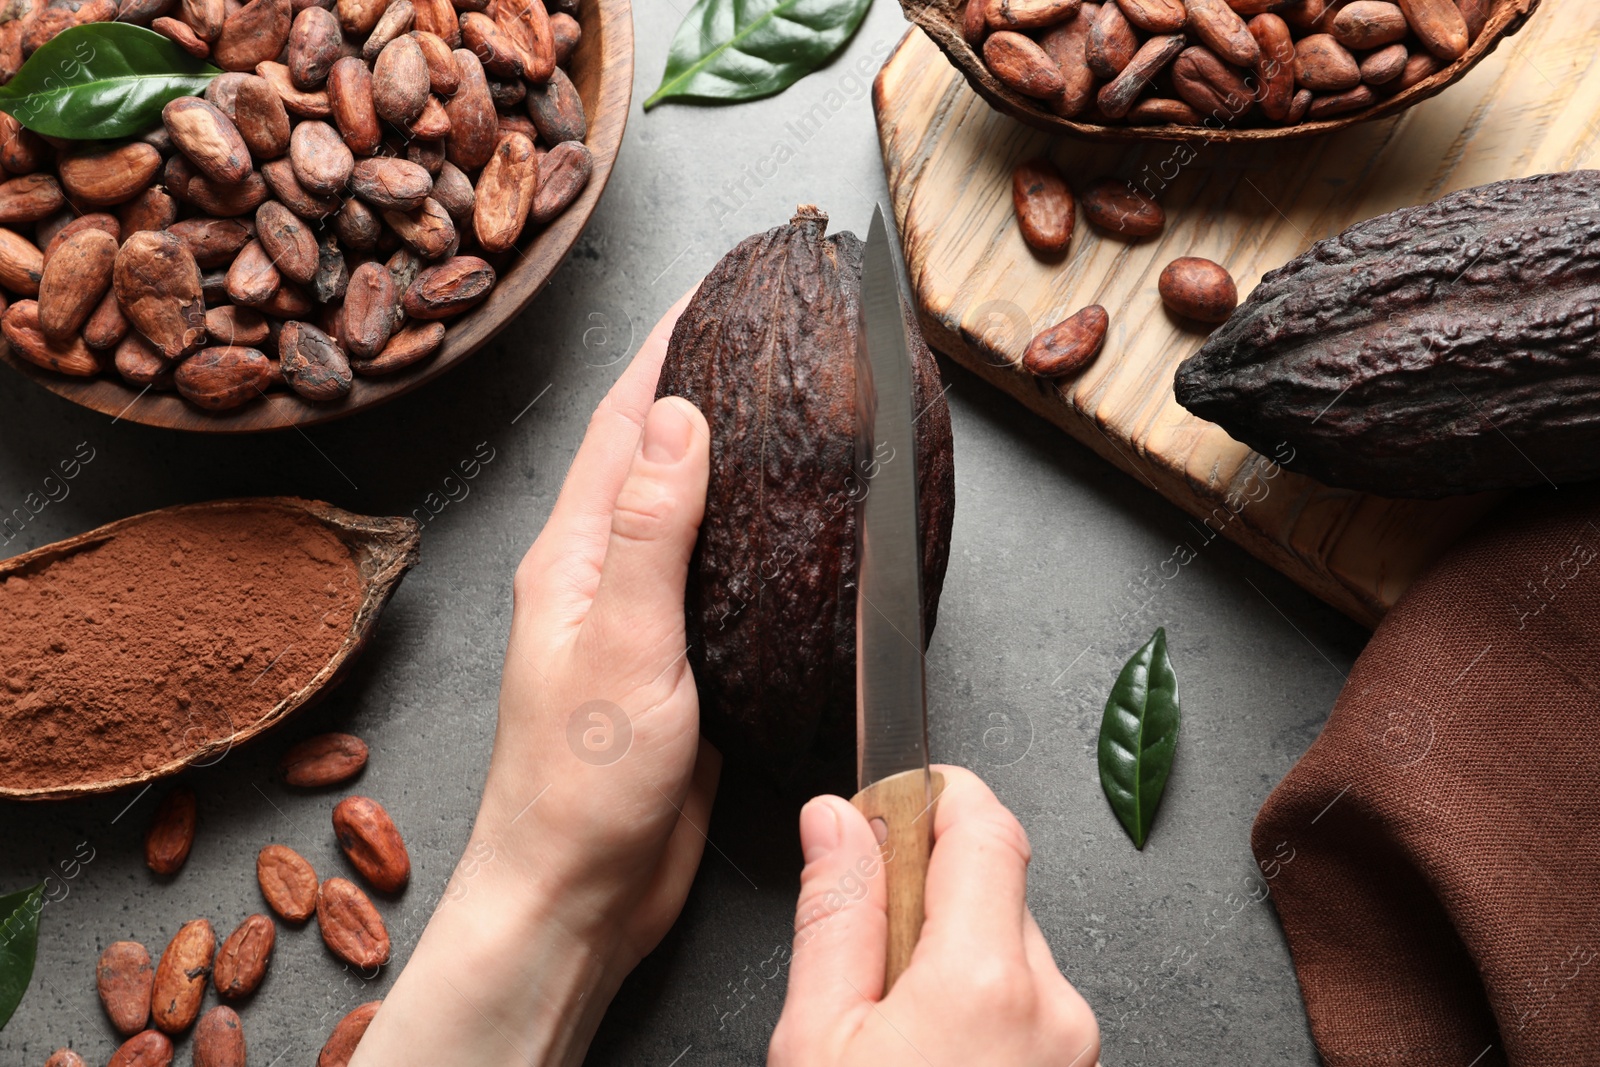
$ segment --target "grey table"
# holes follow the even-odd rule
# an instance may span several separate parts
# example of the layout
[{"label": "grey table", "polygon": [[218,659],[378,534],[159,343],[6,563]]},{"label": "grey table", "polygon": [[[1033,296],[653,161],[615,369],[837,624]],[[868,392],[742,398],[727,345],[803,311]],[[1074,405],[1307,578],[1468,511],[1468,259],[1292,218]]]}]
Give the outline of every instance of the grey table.
[{"label": "grey table", "polygon": [[[2,553],[9,555],[148,508],[235,495],[297,493],[369,513],[425,516],[422,563],[405,581],[353,676],[318,710],[191,778],[202,800],[202,830],[186,869],[163,884],[143,868],[140,838],[158,792],[38,806],[0,805],[0,890],[34,883],[87,845],[95,857],[44,912],[35,984],[0,1040],[0,1064],[26,1067],[68,1042],[99,1064],[116,1045],[93,992],[93,963],[105,943],[135,937],[157,952],[183,921],[205,915],[224,933],[261,904],[253,876],[253,854],[271,840],[292,844],[324,872],[342,867],[328,822],[331,797],[289,793],[272,774],[286,739],[333,727],[362,734],[375,752],[359,789],[387,804],[411,843],[416,875],[403,898],[383,905],[396,941],[396,962],[370,984],[343,970],[310,929],[283,930],[268,981],[242,1014],[257,1067],[307,1065],[343,1010],[383,994],[414,944],[467,839],[491,742],[513,567],[544,521],[590,413],[655,319],[738,239],[786,220],[798,201],[822,204],[838,226],[864,232],[873,201],[886,197],[866,84],[851,73],[860,58],[885,59],[905,28],[896,4],[880,0],[841,60],[773,99],[724,109],[664,105],[645,115],[638,104],[656,85],[684,0],[637,4],[638,73],[628,139],[600,209],[566,265],[518,323],[464,366],[398,403],[322,428],[235,440],[201,439],[111,421],[70,405],[8,372],[0,376],[0,511],[19,506],[55,464],[87,441],[95,459]],[[1229,544],[1213,542],[1172,579],[1161,565],[1194,531],[1182,512],[947,362],[954,427],[958,500],[948,578],[928,662],[934,756],[976,768],[1023,821],[1035,848],[1029,899],[1061,966],[1100,1015],[1107,1067],[1229,1063],[1237,1066],[1316,1063],[1288,954],[1248,848],[1248,827],[1261,801],[1316,735],[1366,633]],[[712,842],[681,921],[620,992],[591,1051],[592,1064],[760,1064],[785,991],[774,953],[788,940],[800,859],[791,809],[765,801],[733,769],[709,831]],[[1104,697],[1121,663],[1160,624],[1168,630],[1186,716],[1176,766],[1149,845],[1138,853],[1110,814],[1098,784],[1093,748]],[[459,459],[493,456],[437,515],[427,512]]]}]

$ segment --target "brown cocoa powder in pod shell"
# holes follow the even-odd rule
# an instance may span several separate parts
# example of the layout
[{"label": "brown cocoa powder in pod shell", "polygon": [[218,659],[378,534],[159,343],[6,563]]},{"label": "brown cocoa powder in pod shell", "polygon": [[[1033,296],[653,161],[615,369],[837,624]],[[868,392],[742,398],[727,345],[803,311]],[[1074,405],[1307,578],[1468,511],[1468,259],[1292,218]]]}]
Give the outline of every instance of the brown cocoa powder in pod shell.
[{"label": "brown cocoa powder in pod shell", "polygon": [[585,187],[592,173],[593,159],[588,147],[580,142],[563,142],[553,148],[541,158],[539,187],[530,212],[530,220],[539,225],[549,223],[566,209]]},{"label": "brown cocoa powder in pod shell", "polygon": [[258,855],[256,863],[257,879],[263,896],[271,909],[288,923],[303,923],[315,913],[319,890],[319,886],[313,866],[290,847],[273,843],[263,848]]},{"label": "brown cocoa powder in pod shell", "polygon": [[39,310],[40,328],[51,341],[60,344],[67,343],[78,333],[110,287],[118,247],[115,235],[97,227],[89,227],[72,234],[51,254],[47,254],[39,288]]},{"label": "brown cocoa powder in pod shell", "polygon": [[107,1016],[115,1030],[126,1038],[146,1028],[149,1018],[154,971],[149,953],[142,944],[132,941],[119,941],[107,946],[100,956],[96,968],[97,991]]},{"label": "brown cocoa powder in pod shell", "polygon": [[1206,323],[1219,323],[1226,320],[1237,306],[1238,300],[1235,284],[1226,270],[1215,262],[1197,257],[1181,257],[1166,265],[1158,280],[1159,294],[1164,304],[1175,314]]},{"label": "brown cocoa powder in pod shell", "polygon": [[206,1013],[195,1029],[193,1067],[246,1067],[246,1046],[241,1022],[236,1012],[226,1005],[218,1005]]},{"label": "brown cocoa powder in pod shell", "polygon": [[352,367],[359,375],[376,377],[397,372],[434,354],[442,345],[446,335],[446,328],[440,322],[414,322],[394,334],[377,357],[367,361],[352,361]]},{"label": "brown cocoa powder in pod shell", "polygon": [[54,1051],[45,1062],[45,1067],[88,1067],[87,1062],[76,1052],[69,1048],[61,1048]]},{"label": "brown cocoa powder in pod shell", "polygon": [[1137,191],[1125,180],[1106,178],[1095,182],[1081,199],[1086,218],[1098,229],[1108,234],[1136,239],[1148,238],[1159,234],[1164,227],[1165,218],[1164,211],[1154,199]]},{"label": "brown cocoa powder in pod shell", "polygon": [[142,386],[148,385],[160,389],[171,388],[174,377],[175,365],[159,356],[153,347],[139,334],[130,332],[116,344],[112,363],[122,378],[132,384]]},{"label": "brown cocoa powder in pod shell", "polygon": [[359,738],[346,733],[325,733],[308,738],[291,747],[281,761],[280,769],[286,784],[300,788],[320,788],[345,782],[357,776],[365,767],[369,753],[368,746]]},{"label": "brown cocoa powder in pod shell", "polygon": [[276,159],[288,151],[291,129],[290,119],[281,99],[266,79],[254,74],[245,77],[238,86],[233,119],[253,159],[260,161]]},{"label": "brown cocoa powder in pod shell", "polygon": [[12,302],[0,317],[0,330],[16,354],[41,367],[77,377],[92,377],[100,372],[100,363],[93,353],[78,336],[60,345],[50,341],[39,327],[37,301],[29,299]]},{"label": "brown cocoa powder in pod shell", "polygon": [[446,109],[451,121],[451,133],[445,138],[446,158],[465,171],[475,171],[486,163],[492,154],[498,138],[496,115],[483,68],[476,55],[465,49],[457,49],[453,52],[460,75],[460,83],[457,90],[446,103]]},{"label": "brown cocoa powder in pod shell", "polygon": [[43,255],[40,249],[26,238],[8,228],[0,227],[0,286],[24,296],[37,296],[43,269]]},{"label": "brown cocoa powder in pod shell", "polygon": [[514,133],[502,137],[480,175],[474,197],[473,227],[480,245],[489,252],[502,252],[512,247],[525,226],[539,182],[539,167],[532,142],[523,135]]},{"label": "brown cocoa powder in pod shell", "polygon": [[406,315],[414,319],[433,320],[447,318],[467,310],[483,299],[495,283],[495,270],[483,259],[473,256],[457,256],[422,271],[405,291],[403,305]]},{"label": "brown cocoa powder in pod shell", "polygon": [[173,937],[163,953],[155,971],[152,992],[152,1017],[155,1027],[167,1034],[179,1034],[191,1027],[198,1016],[206,984],[210,975],[215,948],[215,938],[210,923],[202,918],[185,924]]},{"label": "brown cocoa powder in pod shell", "polygon": [[115,1051],[106,1067],[170,1067],[173,1061],[174,1049],[171,1040],[165,1034],[155,1030],[147,1030],[130,1038]]},{"label": "brown cocoa powder in pod shell", "polygon": [[186,862],[195,838],[197,823],[197,801],[194,791],[184,786],[177,786],[167,793],[156,810],[146,834],[144,843],[146,866],[158,875],[169,876],[176,874]]},{"label": "brown cocoa powder in pod shell", "polygon": [[272,362],[258,349],[240,346],[217,346],[202,349],[179,364],[174,374],[174,383],[181,396],[200,407],[215,411],[228,410],[242,405],[263,394],[275,377]]},{"label": "brown cocoa powder in pod shell", "polygon": [[67,202],[57,178],[48,174],[36,173],[0,182],[0,224],[34,223],[60,210]]},{"label": "brown cocoa powder in pod shell", "polygon": [[248,917],[225,939],[217,951],[213,969],[213,981],[219,995],[226,999],[239,999],[253,994],[264,978],[275,943],[276,929],[271,919],[260,913]]},{"label": "brown cocoa powder in pod shell", "polygon": [[283,323],[279,333],[279,368],[287,385],[298,394],[311,401],[324,402],[341,399],[350,393],[353,382],[351,367],[339,345],[326,333],[307,322],[295,320]]},{"label": "brown cocoa powder in pod shell", "polygon": [[1041,332],[1032,339],[1024,354],[1022,366],[1032,374],[1043,377],[1058,377],[1077,373],[1091,362],[1102,348],[1110,320],[1104,308],[1098,305],[1089,305],[1057,324]]},{"label": "brown cocoa powder in pod shell", "polygon": [[1013,170],[1013,205],[1022,235],[1029,246],[1041,252],[1052,254],[1064,252],[1070,244],[1075,222],[1074,199],[1059,171],[1047,160],[1037,158],[1019,163]]},{"label": "brown cocoa powder in pod shell", "polygon": [[291,0],[251,0],[226,18],[221,35],[212,46],[212,60],[226,71],[250,72],[263,62],[276,60],[284,50],[289,38],[293,15]]},{"label": "brown cocoa powder in pod shell", "polygon": [[382,805],[368,797],[352,796],[346,798],[335,807],[332,816],[333,827],[341,848],[352,864],[373,887],[384,893],[397,893],[408,883],[411,867],[409,855],[399,831]]},{"label": "brown cocoa powder in pod shell", "polygon": [[353,966],[364,969],[380,966],[388,962],[390,951],[390,939],[381,917],[367,896],[353,882],[333,876],[324,882],[319,893],[316,911],[320,933],[326,945],[337,957]]},{"label": "brown cocoa powder in pod shell", "polygon": [[349,1012],[335,1026],[319,1054],[315,1067],[348,1067],[361,1040],[383,1002],[379,1000],[366,1003]]},{"label": "brown cocoa powder in pod shell", "polygon": [[368,156],[376,152],[382,142],[382,131],[374,103],[371,70],[357,57],[343,57],[334,64],[327,81],[329,99],[334,120],[346,144],[354,154]]}]

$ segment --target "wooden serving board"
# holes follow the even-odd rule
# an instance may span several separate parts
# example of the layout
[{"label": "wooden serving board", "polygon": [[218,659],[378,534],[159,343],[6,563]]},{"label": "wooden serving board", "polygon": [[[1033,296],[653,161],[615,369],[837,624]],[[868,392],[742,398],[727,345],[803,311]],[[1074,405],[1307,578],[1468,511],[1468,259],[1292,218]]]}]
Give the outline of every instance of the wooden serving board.
[{"label": "wooden serving board", "polygon": [[[920,29],[910,30],[875,81],[874,101],[888,183],[928,343],[1013,396],[1195,516],[1193,549],[1225,535],[1358,621],[1372,626],[1421,571],[1500,498],[1490,494],[1433,501],[1396,501],[1334,488],[1288,472],[1177,405],[1171,388],[1175,366],[1201,345],[1206,335],[1166,314],[1155,285],[1162,267],[1180,255],[1204,256],[1227,266],[1246,296],[1264,273],[1357,221],[1489,181],[1600,165],[1600,5],[1590,0],[1547,0],[1525,27],[1450,89],[1395,118],[1363,124],[1320,139],[1248,145],[1156,144],[1127,147],[1052,137],[989,109]],[[1036,155],[1050,156],[1078,190],[1104,175],[1124,177],[1157,193],[1169,220],[1160,238],[1132,244],[1100,236],[1081,219],[1068,256],[1053,262],[1039,258],[1022,241],[1012,213],[1010,172],[1017,162]],[[1021,371],[1020,357],[1033,334],[1091,303],[1105,306],[1112,320],[1104,351],[1083,374],[1055,385]]]}]

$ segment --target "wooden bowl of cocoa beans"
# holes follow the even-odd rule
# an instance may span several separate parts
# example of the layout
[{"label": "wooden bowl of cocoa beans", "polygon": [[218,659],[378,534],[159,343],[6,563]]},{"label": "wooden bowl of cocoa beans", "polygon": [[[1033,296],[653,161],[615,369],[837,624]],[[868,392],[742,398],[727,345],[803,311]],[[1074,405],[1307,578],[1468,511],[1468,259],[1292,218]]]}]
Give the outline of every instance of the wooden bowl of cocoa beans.
[{"label": "wooden bowl of cocoa beans", "polygon": [[1445,89],[1524,24],[1540,0],[901,0],[907,16],[931,37],[990,105],[1033,126],[1102,141],[1180,141],[1249,142],[1314,136],[1394,114]]},{"label": "wooden bowl of cocoa beans", "polygon": [[[120,420],[199,432],[250,432],[327,422],[411,391],[466,358],[522,312],[574,246],[604,190],[623,136],[631,96],[633,49],[630,0],[129,0],[87,0],[76,8],[33,0],[25,15],[0,25],[0,358],[57,394]],[[119,49],[122,68],[155,63],[163,77],[198,79],[151,102],[135,96],[113,106],[87,101],[52,120],[27,89],[48,75],[69,83]],[[148,129],[130,134],[116,108],[149,112]]]}]

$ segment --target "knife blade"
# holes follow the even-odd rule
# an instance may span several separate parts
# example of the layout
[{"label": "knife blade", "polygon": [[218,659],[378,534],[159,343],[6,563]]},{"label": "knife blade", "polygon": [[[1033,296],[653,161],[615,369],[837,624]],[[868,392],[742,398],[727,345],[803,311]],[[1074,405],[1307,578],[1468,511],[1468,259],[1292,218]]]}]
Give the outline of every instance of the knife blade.
[{"label": "knife blade", "polygon": [[887,220],[879,207],[874,213],[864,251],[857,358],[857,470],[866,485],[858,500],[858,568],[856,617],[858,794],[851,800],[874,824],[883,854],[889,916],[884,993],[888,991],[909,962],[923,921],[923,887],[932,846],[933,807],[943,780],[929,773],[921,597],[921,550],[916,468],[914,372],[904,317],[906,286]]}]

